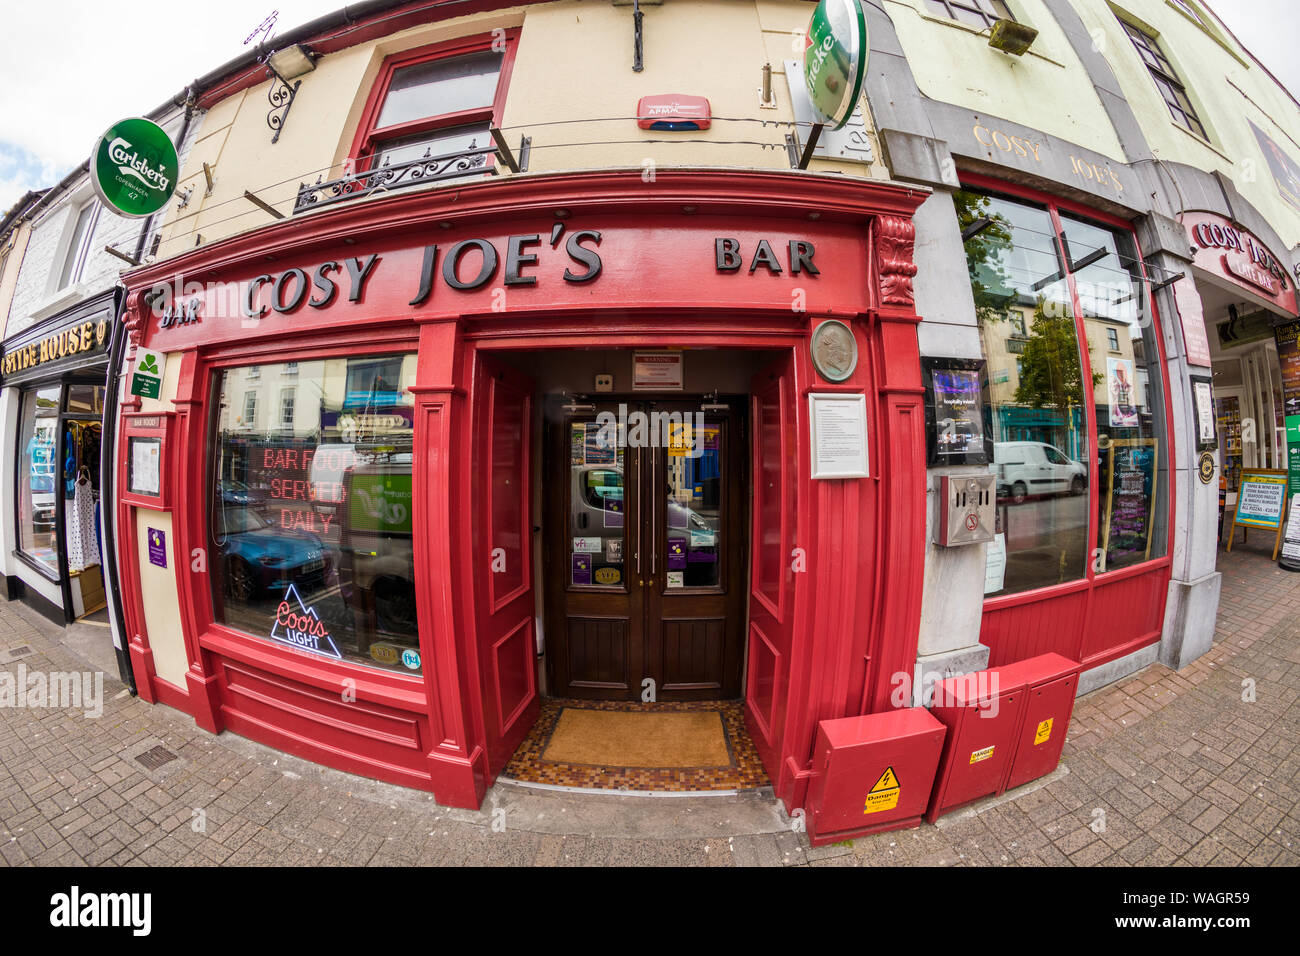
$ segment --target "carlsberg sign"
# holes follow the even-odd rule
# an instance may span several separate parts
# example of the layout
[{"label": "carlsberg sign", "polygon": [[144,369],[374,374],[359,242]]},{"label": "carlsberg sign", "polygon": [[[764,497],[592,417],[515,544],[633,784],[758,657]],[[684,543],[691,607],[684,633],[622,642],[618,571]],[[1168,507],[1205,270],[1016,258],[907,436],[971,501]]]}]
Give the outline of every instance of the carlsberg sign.
[{"label": "carlsberg sign", "polygon": [[129,118],[116,123],[103,133],[96,142],[89,166],[94,187],[101,201],[119,215],[135,218],[145,217],[161,209],[173,194],[179,171],[179,161],[175,148],[166,132],[155,123],[143,118]]}]

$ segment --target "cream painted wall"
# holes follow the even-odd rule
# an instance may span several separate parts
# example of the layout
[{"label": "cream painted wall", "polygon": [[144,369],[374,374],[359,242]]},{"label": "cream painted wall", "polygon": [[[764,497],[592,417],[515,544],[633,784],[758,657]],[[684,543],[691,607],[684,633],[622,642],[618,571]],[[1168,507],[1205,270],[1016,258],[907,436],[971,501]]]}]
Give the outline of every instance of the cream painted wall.
[{"label": "cream painted wall", "polygon": [[[394,53],[460,37],[517,27],[521,31],[502,123],[513,150],[525,134],[534,138],[529,173],[567,169],[654,165],[729,166],[788,169],[783,128],[755,122],[715,122],[708,132],[677,134],[639,130],[632,119],[640,96],[659,93],[692,93],[708,96],[714,116],[788,122],[793,119],[783,61],[800,56],[811,9],[806,0],[671,0],[645,8],[645,70],[632,72],[632,9],[602,0],[565,0],[419,26],[322,57],[303,81],[280,138],[274,146],[266,123],[268,82],[218,102],[204,115],[201,130],[182,170],[180,189],[195,188],[187,208],[170,207],[157,258],[176,256],[195,246],[269,224],[273,219],[242,196],[247,188],[288,217],[300,183],[341,176],[366,102],[384,59]],[[872,165],[814,160],[814,170],[886,179],[889,171],[878,161]],[[763,63],[771,62],[777,110],[758,109]],[[205,195],[204,161],[214,176],[212,195]],[[615,118],[609,122],[564,122],[577,117]]]},{"label": "cream painted wall", "polygon": [[[1088,30],[1099,38],[1102,51],[1139,120],[1154,154],[1162,160],[1180,162],[1208,171],[1220,171],[1227,175],[1244,197],[1258,209],[1289,246],[1300,241],[1300,213],[1280,197],[1248,120],[1252,121],[1300,163],[1300,107],[1224,33],[1206,31],[1169,0],[1129,0],[1113,6],[1100,0],[1071,0]],[[1155,37],[1181,79],[1212,141],[1207,144],[1174,123],[1148,72],[1118,20],[1116,11],[1123,11]],[[1298,30],[1295,22],[1279,25],[1279,29]],[[1284,257],[1287,250],[1273,249],[1274,254]]]},{"label": "cream painted wall", "polygon": [[933,99],[1006,118],[1088,147],[1122,162],[1126,158],[1108,117],[1069,41],[1041,0],[1006,0],[1016,19],[1040,31],[1030,51],[1021,57],[1010,56],[988,46],[988,34],[932,13],[923,0],[884,0],[883,7],[895,26],[900,43],[922,93]]}]

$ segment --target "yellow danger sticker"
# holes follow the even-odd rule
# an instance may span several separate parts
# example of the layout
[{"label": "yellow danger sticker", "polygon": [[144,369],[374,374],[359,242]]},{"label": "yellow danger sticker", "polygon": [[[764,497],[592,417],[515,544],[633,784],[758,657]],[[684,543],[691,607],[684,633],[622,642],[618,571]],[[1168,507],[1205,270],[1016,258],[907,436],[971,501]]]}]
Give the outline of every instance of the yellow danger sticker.
[{"label": "yellow danger sticker", "polygon": [[1050,737],[1053,724],[1054,718],[1048,718],[1037,725],[1034,741],[1035,746],[1039,745],[1047,741]]},{"label": "yellow danger sticker", "polygon": [[995,750],[995,746],[991,746],[971,752],[969,764],[973,764],[991,758]]},{"label": "yellow danger sticker", "polygon": [[893,809],[897,806],[901,791],[901,786],[892,766],[887,768],[865,797],[864,814],[868,814]]}]

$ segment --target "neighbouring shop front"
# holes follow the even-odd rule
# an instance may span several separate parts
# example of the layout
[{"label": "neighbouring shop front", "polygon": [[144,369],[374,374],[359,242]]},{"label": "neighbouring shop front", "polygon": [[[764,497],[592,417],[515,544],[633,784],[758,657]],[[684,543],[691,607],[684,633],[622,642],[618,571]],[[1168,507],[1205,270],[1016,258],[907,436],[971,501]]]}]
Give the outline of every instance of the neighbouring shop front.
[{"label": "neighbouring shop front", "polygon": [[832,176],[736,171],[664,171],[649,185],[634,171],[535,176],[368,200],[294,218],[129,274],[125,318],[136,352],[159,352],[165,365],[159,396],[127,399],[120,418],[118,522],[127,638],[141,696],[183,709],[210,731],[230,730],[322,763],[433,792],[442,803],[476,807],[551,698],[681,703],[733,698],[743,707],[743,726],[781,800],[802,807],[818,720],[887,708],[898,674],[912,672],[925,548],[925,454],[910,218],[925,190]]},{"label": "neighbouring shop front", "polygon": [[5,497],[11,507],[13,534],[5,583],[8,598],[20,598],[59,624],[89,619],[108,625],[101,546],[100,458],[109,337],[115,314],[115,296],[111,291],[37,324],[4,342],[0,365],[7,430],[12,442],[6,452]]}]

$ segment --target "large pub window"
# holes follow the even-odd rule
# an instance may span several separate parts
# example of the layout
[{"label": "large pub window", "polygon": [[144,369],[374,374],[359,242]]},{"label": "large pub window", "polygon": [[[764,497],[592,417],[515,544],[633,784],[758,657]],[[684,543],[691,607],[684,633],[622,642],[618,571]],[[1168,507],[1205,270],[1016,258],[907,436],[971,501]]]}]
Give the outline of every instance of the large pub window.
[{"label": "large pub window", "polygon": [[937,14],[979,29],[990,29],[998,19],[1015,20],[1004,0],[926,0],[927,7]]},{"label": "large pub window", "polygon": [[1175,123],[1207,141],[1209,137],[1188,96],[1184,84],[1163,52],[1156,38],[1128,21],[1121,19],[1120,23],[1129,36],[1167,106]]},{"label": "large pub window", "polygon": [[[998,523],[994,547],[1006,554],[1002,578],[986,585],[990,598],[1060,584],[1166,555],[1168,450],[1159,349],[1132,234],[1041,204],[966,188],[955,196],[987,371],[984,386],[987,433],[993,435]],[[1096,514],[1090,514],[1090,492],[1095,492]]]},{"label": "large pub window", "polygon": [[514,30],[502,36],[487,35],[417,49],[392,56],[382,66],[359,129],[353,155],[358,170],[374,169],[491,146],[490,128],[500,123],[514,45]]},{"label": "large pub window", "polygon": [[288,379],[296,390],[278,428],[259,427],[247,414],[249,366],[224,369],[215,382],[217,405],[212,435],[208,522],[215,557],[212,566],[214,616],[218,623],[314,656],[363,664],[412,675],[422,672],[416,624],[411,486],[413,457],[415,354],[309,360],[261,366],[259,378],[271,387]]}]

